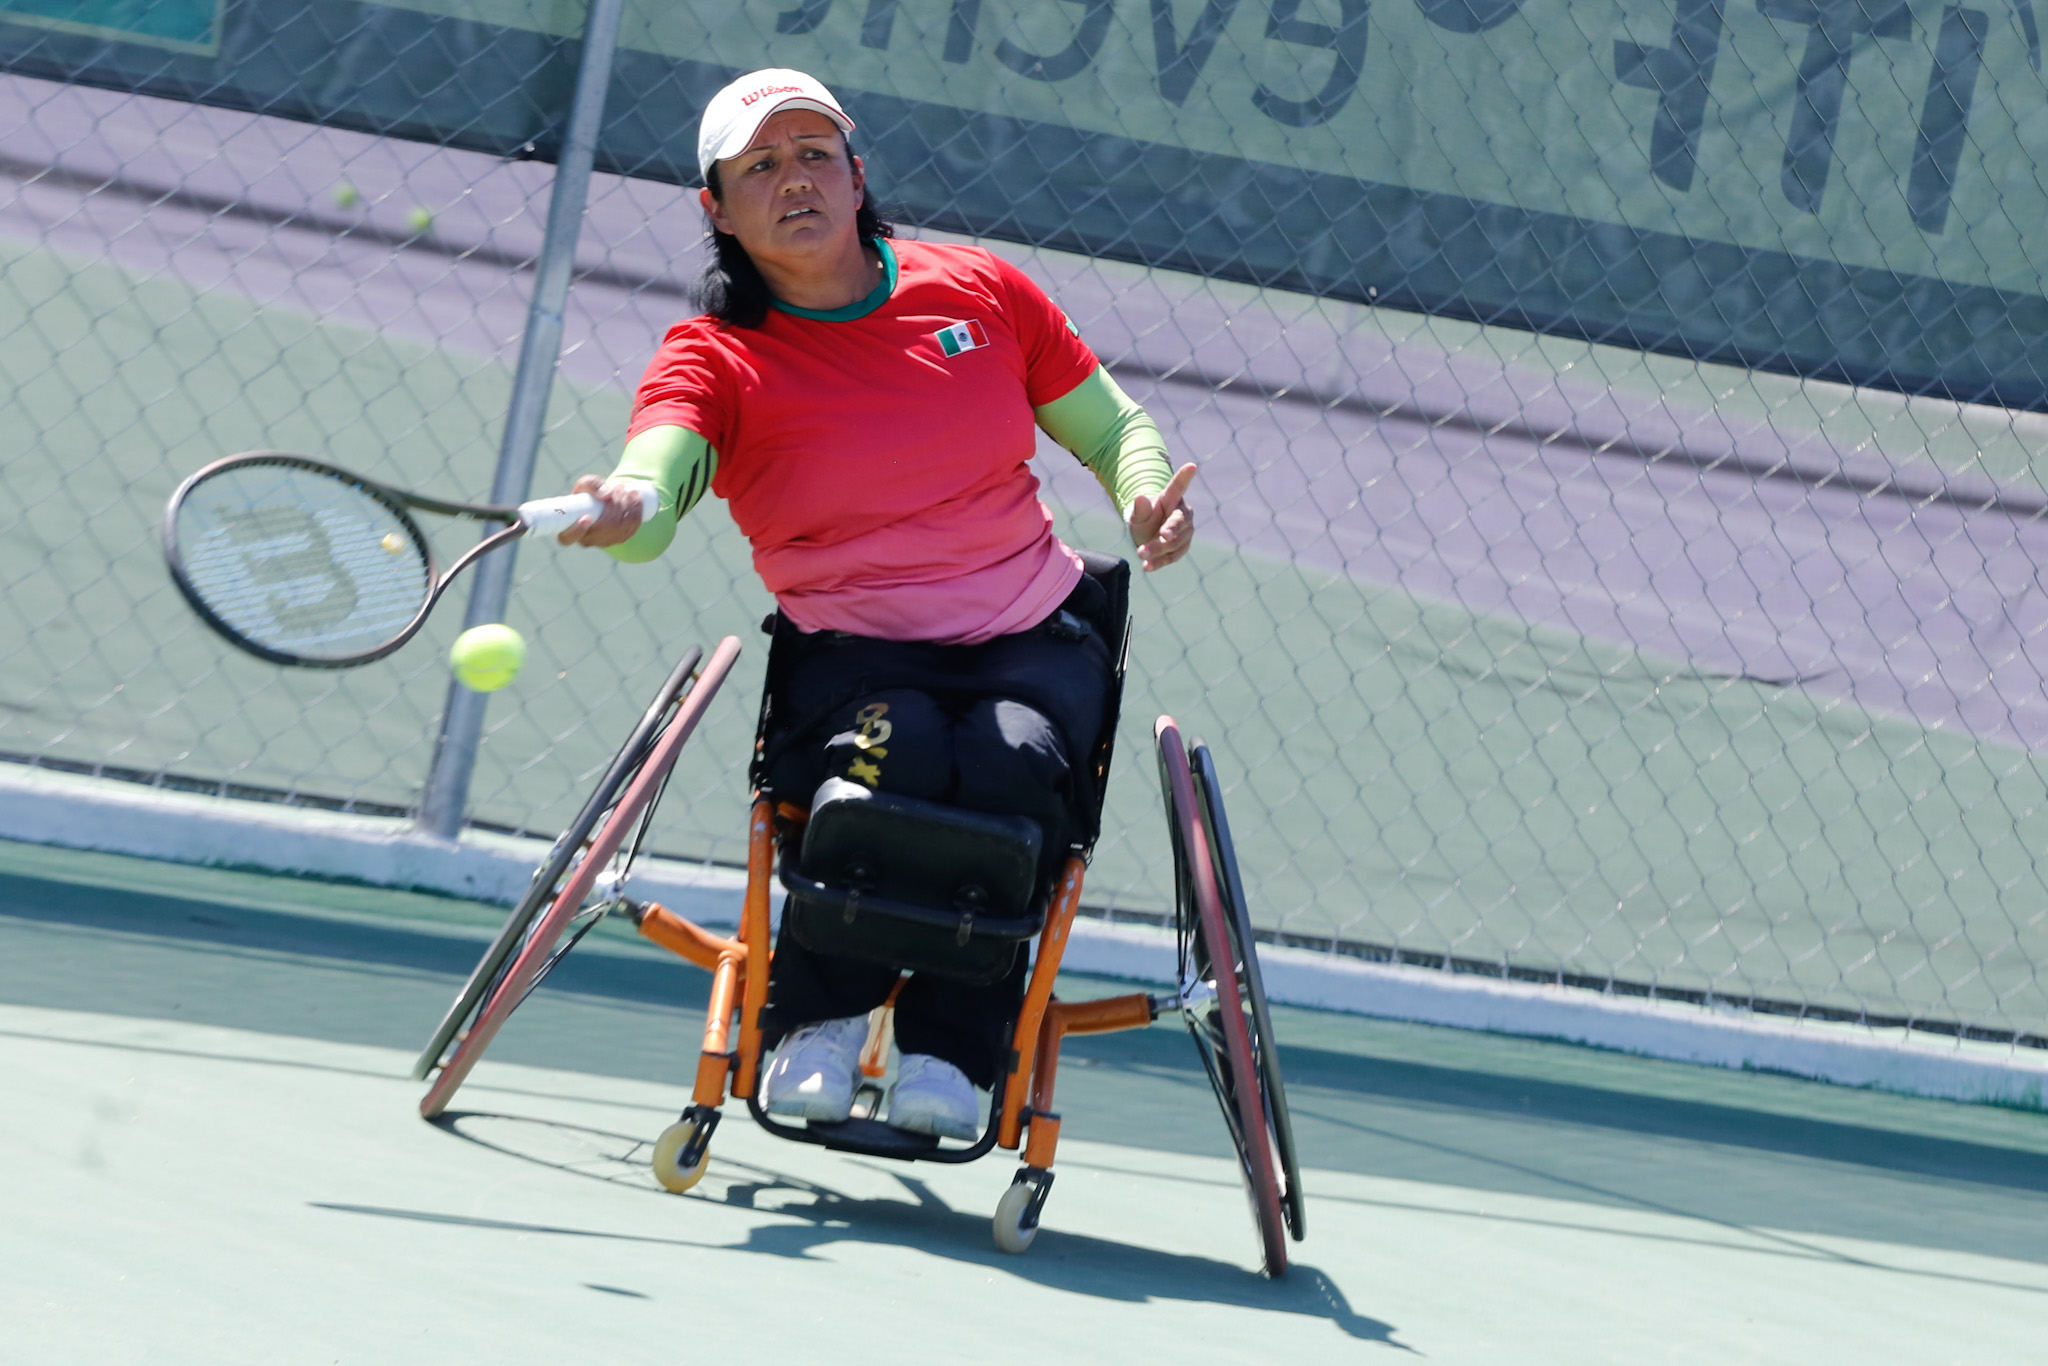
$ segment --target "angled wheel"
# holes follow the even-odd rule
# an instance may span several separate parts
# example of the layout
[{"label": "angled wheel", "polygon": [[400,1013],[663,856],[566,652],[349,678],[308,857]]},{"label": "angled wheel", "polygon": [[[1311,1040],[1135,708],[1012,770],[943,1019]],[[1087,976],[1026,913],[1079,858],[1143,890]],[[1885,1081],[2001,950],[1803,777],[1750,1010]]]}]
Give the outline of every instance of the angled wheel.
[{"label": "angled wheel", "polygon": [[542,913],[552,905],[571,874],[580,869],[598,829],[644,765],[685,686],[689,683],[702,657],[701,647],[693,647],[678,665],[601,778],[590,799],[556,842],[498,934],[442,1019],[414,1065],[413,1077],[423,1080],[444,1061],[449,1046],[468,1028],[485,999],[500,985],[513,958],[528,941]]},{"label": "angled wheel", "polygon": [[522,898],[449,1009],[416,1062],[414,1077],[434,1079],[419,1108],[424,1118],[438,1117],[512,1011],[616,902],[678,754],[740,653],[737,638],[727,637],[699,671],[702,650],[694,647],[674,670],[572,824],[556,842]]},{"label": "angled wheel", "polygon": [[1247,978],[1256,979],[1257,963],[1247,936],[1241,948],[1222,888],[1223,878],[1186,748],[1171,717],[1161,717],[1154,728],[1175,865],[1178,972],[1183,1016],[1218,1099],[1244,1178],[1269,1277],[1286,1273],[1288,1227],[1281,1148],[1255,1042]]},{"label": "angled wheel", "polygon": [[1305,1219],[1298,1165],[1275,1034],[1266,997],[1247,900],[1222,799],[1222,788],[1210,750],[1198,738],[1188,754],[1210,849],[1218,871],[1218,889],[1223,898],[1232,944],[1232,961],[1236,968],[1270,1135],[1279,1168],[1282,1211],[1292,1240],[1301,1241],[1305,1235]]}]

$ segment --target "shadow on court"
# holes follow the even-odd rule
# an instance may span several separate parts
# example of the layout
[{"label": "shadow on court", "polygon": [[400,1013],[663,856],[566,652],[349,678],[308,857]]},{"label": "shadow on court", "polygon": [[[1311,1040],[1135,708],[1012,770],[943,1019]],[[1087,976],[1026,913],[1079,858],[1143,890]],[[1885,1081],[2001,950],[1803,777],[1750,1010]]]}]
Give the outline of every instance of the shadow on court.
[{"label": "shadow on court", "polygon": [[[1045,1228],[1026,1256],[1011,1256],[990,1248],[987,1216],[959,1211],[909,1169],[868,1163],[898,1183],[908,1199],[859,1198],[787,1172],[713,1155],[710,1173],[698,1189],[680,1198],[651,1185],[645,1174],[646,1139],[586,1126],[486,1112],[449,1112],[436,1123],[444,1131],[496,1153],[570,1175],[638,1189],[654,1199],[708,1202],[775,1215],[777,1221],[758,1224],[739,1244],[721,1245],[686,1239],[499,1220],[430,1211],[315,1202],[316,1209],[516,1233],[701,1248],[708,1246],[772,1257],[810,1259],[819,1249],[838,1244],[894,1246],[1006,1274],[1053,1289],[1121,1302],[1178,1301],[1225,1305],[1327,1320],[1353,1338],[1399,1347],[1393,1326],[1355,1312],[1334,1282],[1313,1266],[1296,1263],[1284,1280],[1272,1281],[1230,1262]],[[585,1148],[577,1159],[535,1152],[535,1148]]]},{"label": "shadow on court", "polygon": [[[1854,1238],[2048,1264],[2048,1119],[1762,1078],[1746,1078],[1570,1048],[1469,1036],[1453,1063],[1435,1042],[1445,1031],[1286,1011],[1278,1033],[1305,1167],[1688,1217],[1729,1229]],[[142,891],[0,872],[0,1002],[228,1026],[268,1033],[415,1050],[454,994],[503,912],[455,902],[262,879],[271,906],[185,887]],[[579,948],[519,1012],[491,1052],[495,1060],[686,1086],[709,977],[624,937]],[[1068,1136],[1152,1151],[1227,1158],[1227,1137],[1192,1048],[1173,1023],[1145,1031],[1069,1041],[1058,1093]],[[963,1241],[985,1255],[978,1223]],[[214,875],[229,894],[241,883]],[[286,896],[303,909],[274,908]]]}]

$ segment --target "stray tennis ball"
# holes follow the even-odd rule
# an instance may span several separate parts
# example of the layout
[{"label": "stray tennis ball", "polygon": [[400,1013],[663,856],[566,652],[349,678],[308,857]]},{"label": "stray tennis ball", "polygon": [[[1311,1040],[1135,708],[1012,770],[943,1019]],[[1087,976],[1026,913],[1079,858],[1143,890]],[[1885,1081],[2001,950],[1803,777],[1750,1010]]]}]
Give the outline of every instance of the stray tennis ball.
[{"label": "stray tennis ball", "polygon": [[430,231],[434,222],[434,215],[424,206],[416,206],[409,212],[407,221],[410,231],[415,235],[424,235]]},{"label": "stray tennis ball", "polygon": [[380,543],[383,549],[392,554],[399,554],[404,548],[404,540],[395,532],[387,532],[382,538]]},{"label": "stray tennis ball", "polygon": [[524,640],[516,630],[500,622],[470,628],[457,638],[450,651],[450,667],[459,681],[474,691],[489,692],[502,688],[513,680],[523,663],[526,649]]},{"label": "stray tennis ball", "polygon": [[332,192],[332,200],[339,208],[346,209],[354,208],[359,204],[361,197],[358,189],[346,181],[336,185]]}]

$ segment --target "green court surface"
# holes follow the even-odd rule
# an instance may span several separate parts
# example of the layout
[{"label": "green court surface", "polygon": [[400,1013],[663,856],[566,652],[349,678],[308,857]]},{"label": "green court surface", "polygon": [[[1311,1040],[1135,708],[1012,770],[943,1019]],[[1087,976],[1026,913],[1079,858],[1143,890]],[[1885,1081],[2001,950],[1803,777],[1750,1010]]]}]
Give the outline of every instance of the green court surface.
[{"label": "green court surface", "polygon": [[[1331,938],[1748,999],[1751,995],[2024,1032],[2048,1030],[2048,916],[2026,896],[2048,829],[2048,763],[2023,751],[1879,716],[1794,688],[1705,674],[1613,646],[1205,542],[1193,567],[1138,586],[1133,664],[1106,829],[1089,882],[1089,904],[1158,912],[1170,896],[1148,727],[1164,711],[1216,747],[1259,924],[1310,940]],[[198,624],[167,583],[154,525],[177,479],[227,451],[263,446],[305,450],[446,497],[485,491],[509,375],[487,360],[359,332],[325,319],[1,242],[0,377],[14,392],[20,419],[0,426],[0,466],[21,519],[0,542],[0,630],[18,643],[0,686],[0,751],[407,807],[416,798],[448,682],[443,660],[460,613],[442,611],[421,640],[387,662],[342,674],[282,670],[235,654]],[[749,650],[688,753],[655,835],[657,848],[733,862],[743,859],[744,781],[768,604],[722,506],[707,503],[663,562],[639,568],[528,545],[509,618],[534,644],[524,676],[494,700],[471,808],[477,818],[553,836],[682,649],[737,633]],[[606,465],[624,424],[624,395],[558,385],[536,488]],[[1089,515],[1067,519],[1077,544],[1115,545],[1116,529]]]},{"label": "green court surface", "polygon": [[2040,1361],[2048,1303],[2048,1118],[1664,1064],[1554,1045],[1287,1010],[1278,1021],[1307,1178],[1309,1234],[1286,1281],[1264,1281],[1220,1120],[1187,1040],[1174,1025],[1072,1043],[1060,1081],[1065,1133],[1044,1232],[1023,1258],[993,1250],[986,1220],[1010,1173],[1006,1155],[960,1168],[893,1165],[777,1142],[736,1112],[717,1135],[708,1179],[688,1197],[659,1192],[644,1168],[646,1145],[685,1101],[706,977],[621,934],[586,943],[521,1011],[440,1127],[418,1121],[408,1063],[499,914],[459,902],[0,844],[0,1318],[8,1363],[651,1362],[683,1359],[827,1361],[1242,1361],[2016,1363]]}]

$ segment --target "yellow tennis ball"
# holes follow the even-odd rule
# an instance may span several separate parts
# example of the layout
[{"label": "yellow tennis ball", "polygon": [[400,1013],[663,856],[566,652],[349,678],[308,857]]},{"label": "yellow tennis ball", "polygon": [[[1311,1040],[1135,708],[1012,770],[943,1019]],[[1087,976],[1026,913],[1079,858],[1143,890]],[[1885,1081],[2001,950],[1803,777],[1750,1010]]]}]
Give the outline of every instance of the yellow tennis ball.
[{"label": "yellow tennis ball", "polygon": [[399,554],[405,547],[405,541],[395,532],[388,532],[382,538],[380,543],[383,549],[392,554]]},{"label": "yellow tennis ball", "polygon": [[490,692],[502,688],[513,680],[523,663],[526,649],[522,636],[514,629],[500,622],[472,628],[462,633],[453,644],[449,657],[450,667],[460,682],[475,691]]},{"label": "yellow tennis ball", "polygon": [[407,222],[410,231],[415,235],[424,235],[431,231],[434,223],[434,214],[423,206],[416,206],[408,213]]}]

